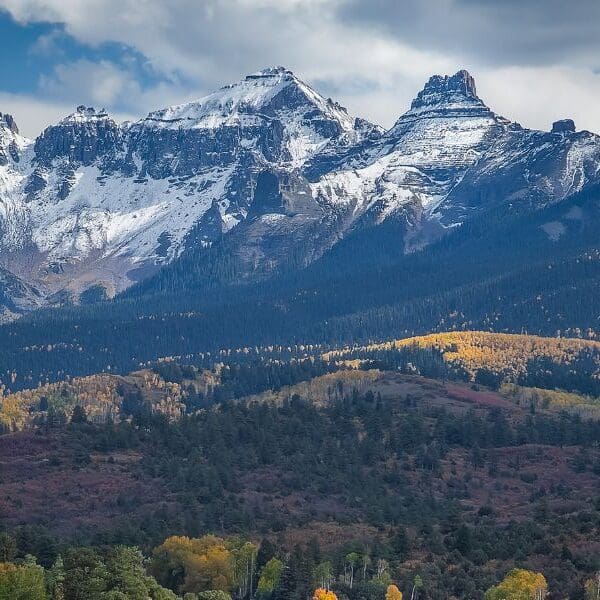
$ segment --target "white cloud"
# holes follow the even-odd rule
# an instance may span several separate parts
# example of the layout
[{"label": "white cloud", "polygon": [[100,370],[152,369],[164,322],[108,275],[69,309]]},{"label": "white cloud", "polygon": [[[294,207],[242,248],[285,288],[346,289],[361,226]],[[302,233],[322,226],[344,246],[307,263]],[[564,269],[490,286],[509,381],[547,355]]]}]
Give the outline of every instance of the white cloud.
[{"label": "white cloud", "polygon": [[[600,131],[600,124],[592,98],[598,95],[600,78],[582,67],[557,66],[527,67],[494,65],[474,52],[466,59],[446,49],[425,50],[426,44],[413,44],[400,37],[365,25],[359,20],[341,20],[339,10],[348,0],[181,0],[174,2],[160,0],[0,0],[0,4],[22,23],[45,21],[60,23],[66,32],[83,44],[97,46],[105,42],[121,43],[133,48],[146,58],[151,68],[162,75],[162,82],[150,88],[142,86],[128,67],[108,62],[73,61],[57,67],[41,80],[41,92],[53,102],[98,104],[140,116],[152,109],[201,96],[248,73],[269,65],[282,64],[344,104],[354,113],[388,126],[402,113],[430,75],[436,73],[452,73],[464,67],[472,71],[478,81],[481,95],[493,109],[528,126],[549,127],[550,121],[563,116],[574,116],[579,126]],[[356,85],[366,81],[373,85]]]},{"label": "white cloud", "polygon": [[[426,52],[415,52],[407,46],[393,40],[380,39],[359,28],[340,24],[335,17],[339,0],[208,0],[201,2],[186,0],[169,3],[162,0],[85,0],[0,0],[0,6],[4,6],[19,22],[49,21],[63,24],[67,32],[80,42],[93,46],[109,41],[131,46],[144,55],[158,72],[175,79],[178,73],[208,89],[260,67],[276,64],[290,66],[306,75],[329,72],[341,77],[349,72],[358,73],[361,65],[363,77],[370,66],[388,78],[398,71],[409,72],[415,70],[415,63],[431,56]],[[383,63],[387,63],[386,71],[381,71]],[[432,68],[438,60],[432,60]]]},{"label": "white cloud", "polygon": [[[79,104],[110,109],[111,115],[117,121],[136,120],[153,110],[162,106],[194,99],[198,95],[176,85],[163,82],[146,89],[142,88],[129,71],[108,61],[93,62],[83,59],[69,63],[59,64],[50,74],[43,76],[40,82],[39,91],[36,95],[0,93],[0,110],[14,115],[22,131],[29,137],[34,137],[49,124],[54,123],[72,112]],[[115,110],[115,106],[121,107]]]},{"label": "white cloud", "polygon": [[78,93],[83,96],[80,101],[82,103],[96,105],[115,105],[125,99],[140,96],[140,87],[136,80],[132,78],[130,74],[108,61],[93,62],[86,60],[80,60],[71,63],[58,65],[50,76],[43,76],[40,82],[40,90],[43,94],[55,97],[71,97]]},{"label": "white cloud", "polygon": [[0,92],[0,111],[6,113],[13,114],[21,134],[27,137],[33,137],[41,131],[49,124],[61,118],[70,111],[68,107],[59,103],[52,103],[41,101],[30,96]]},{"label": "white cloud", "polygon": [[41,35],[30,49],[30,54],[35,57],[43,57],[51,55],[56,56],[64,56],[64,52],[60,46],[60,43],[64,37],[64,34],[59,30],[55,29]]},{"label": "white cloud", "polygon": [[600,77],[585,69],[562,67],[535,68],[531,67],[509,67],[481,73],[477,78],[479,95],[498,113],[520,122],[523,126],[549,130],[553,121],[565,118],[573,118],[578,129],[586,129],[600,133],[600,114],[597,109],[598,99],[600,95]]}]

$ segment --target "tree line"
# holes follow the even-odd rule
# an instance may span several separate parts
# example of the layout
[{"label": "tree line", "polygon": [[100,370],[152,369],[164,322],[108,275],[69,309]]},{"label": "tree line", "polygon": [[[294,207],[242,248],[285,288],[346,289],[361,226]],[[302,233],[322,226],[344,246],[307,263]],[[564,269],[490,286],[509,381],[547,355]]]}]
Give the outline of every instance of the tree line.
[{"label": "tree line", "polygon": [[[308,600],[422,600],[439,597],[455,597],[454,594],[432,588],[426,576],[419,573],[396,573],[385,559],[356,552],[323,555],[316,540],[303,547],[297,546],[290,552],[283,552],[267,539],[257,543],[238,537],[224,538],[209,534],[196,538],[172,536],[153,549],[148,558],[136,547],[116,546],[99,549],[87,547],[68,547],[44,568],[33,555],[16,558],[16,542],[6,534],[0,534],[0,599],[5,600]],[[515,567],[500,582],[492,585],[480,595],[486,600],[541,600],[548,595],[548,585],[543,573]],[[581,582],[582,600],[596,600],[600,591],[600,571]]]}]

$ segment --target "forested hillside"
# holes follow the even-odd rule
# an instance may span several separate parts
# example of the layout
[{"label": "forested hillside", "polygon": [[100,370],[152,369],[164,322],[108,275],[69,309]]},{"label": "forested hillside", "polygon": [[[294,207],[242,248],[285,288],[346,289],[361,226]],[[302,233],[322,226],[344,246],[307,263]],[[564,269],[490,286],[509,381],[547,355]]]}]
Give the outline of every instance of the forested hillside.
[{"label": "forested hillside", "polygon": [[12,393],[6,389],[0,403],[0,423],[5,430],[19,430],[51,418],[68,422],[76,405],[85,409],[90,420],[100,423],[126,418],[135,412],[160,413],[173,419],[223,401],[257,395],[263,398],[282,398],[306,389],[312,398],[329,396],[339,384],[361,390],[374,379],[377,370],[391,370],[445,380],[478,383],[495,389],[516,402],[532,402],[594,413],[600,410],[600,342],[567,338],[547,338],[528,335],[481,332],[453,332],[390,341],[376,344],[328,349],[323,346],[267,347],[198,354],[158,361],[125,376],[104,374],[73,378]]},{"label": "forested hillside", "polygon": [[220,599],[302,600],[314,593],[317,600],[333,600],[318,587],[347,600],[398,600],[397,589],[420,600],[449,598],[505,598],[503,589],[526,585],[525,598],[548,586],[550,598],[592,599],[600,558],[600,403],[597,392],[600,346],[596,341],[476,332],[457,332],[337,349],[322,346],[270,347],[170,358],[125,376],[104,374],[75,378],[5,395],[1,400],[0,554],[0,591],[12,598],[25,586],[41,599],[176,598]]},{"label": "forested hillside", "polygon": [[40,423],[65,423],[72,419],[76,409],[85,411],[86,418],[92,422],[105,423],[112,420],[118,420],[141,410],[163,414],[172,418],[180,416],[185,410],[185,405],[182,401],[183,392],[177,383],[163,381],[158,374],[148,371],[139,371],[124,377],[104,374],[96,375],[50,384],[45,384],[36,388],[5,395],[0,401],[0,428],[6,431],[15,431],[30,428]]},{"label": "forested hillside", "polygon": [[[369,230],[358,230],[338,244],[327,256],[306,268],[252,284],[236,283],[235,271],[221,262],[228,256],[226,247],[218,244],[173,264],[155,278],[112,302],[38,312],[0,329],[0,380],[13,390],[74,376],[108,371],[125,374],[163,356],[181,356],[255,346],[338,345],[402,338],[425,333],[475,329],[498,332],[529,333],[595,339],[599,314],[600,257],[596,233],[600,224],[599,191],[595,188],[534,213],[496,208],[456,229],[437,244],[406,255],[400,243],[402,224],[391,219],[373,236]],[[215,272],[222,268],[233,277],[216,277]]]},{"label": "forested hillside", "polygon": [[[174,420],[140,402],[116,420],[92,423],[80,404],[69,419],[50,419],[42,410],[25,430],[0,435],[1,468],[0,499],[3,555],[23,577],[42,577],[30,554],[45,567],[48,581],[64,570],[65,599],[99,598],[109,590],[122,590],[126,580],[158,599],[171,597],[158,584],[180,594],[219,588],[242,600],[272,572],[263,568],[275,556],[281,576],[260,595],[276,599],[307,598],[316,587],[329,587],[341,598],[382,600],[391,582],[410,595],[417,580],[419,598],[479,598],[516,566],[545,574],[552,598],[583,598],[585,584],[599,567],[600,420],[550,407],[536,409],[478,385],[437,381],[395,371],[357,370],[329,372],[328,362],[316,367],[269,367],[252,383],[253,368],[227,366],[211,384],[214,394],[221,384],[232,401],[204,395],[204,409],[190,404],[189,412]],[[182,389],[207,381],[208,374],[194,368],[167,364],[156,366],[165,379],[178,379]],[[139,553],[121,547],[136,545],[153,558],[148,579]],[[238,570],[236,561],[261,543],[253,564]],[[210,531],[225,539],[203,538]],[[211,558],[192,558],[208,551]],[[188,399],[201,397],[190,389]],[[82,552],[72,546],[93,547]]]},{"label": "forested hillside", "polygon": [[435,334],[331,351],[324,355],[327,360],[350,361],[358,359],[368,365],[380,365],[407,370],[413,369],[427,375],[481,383],[496,388],[505,383],[516,383],[526,386],[577,392],[595,397],[600,397],[600,343],[587,340],[563,338],[554,338],[526,335],[469,331]]}]

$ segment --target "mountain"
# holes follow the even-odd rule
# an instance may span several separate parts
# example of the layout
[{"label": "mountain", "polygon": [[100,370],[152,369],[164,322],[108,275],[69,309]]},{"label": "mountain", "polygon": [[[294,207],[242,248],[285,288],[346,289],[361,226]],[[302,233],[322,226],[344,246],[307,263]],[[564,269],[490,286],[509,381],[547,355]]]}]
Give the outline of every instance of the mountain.
[{"label": "mountain", "polygon": [[320,186],[333,191],[337,198],[352,199],[358,205],[366,203],[376,223],[390,215],[398,214],[403,207],[410,207],[412,219],[404,241],[407,251],[422,246],[451,228],[477,216],[479,212],[495,208],[500,204],[507,208],[523,208],[536,209],[565,198],[598,181],[600,160],[600,137],[589,132],[576,132],[572,122],[555,123],[551,132],[528,130],[493,113],[478,96],[473,78],[464,70],[450,77],[432,76],[412,103],[411,107],[382,137],[367,148],[354,148],[333,171],[323,175],[316,160],[312,174],[321,177]]},{"label": "mountain", "polygon": [[[354,148],[325,180],[335,186],[342,186],[359,201],[385,203],[392,212],[404,201],[418,203],[421,209],[431,212],[459,181],[467,169],[474,166],[495,139],[515,128],[505,119],[494,114],[477,96],[474,80],[465,70],[451,77],[432,76],[413,101],[410,108],[381,139],[366,148]],[[353,189],[352,174],[361,179],[362,189]]]},{"label": "mountain", "polygon": [[36,311],[0,328],[0,384],[12,390],[34,387],[43,382],[102,372],[126,374],[162,357],[187,357],[191,359],[252,355],[253,348],[283,348],[287,356],[302,356],[314,344],[328,347],[464,329],[599,339],[600,257],[596,238],[600,223],[600,189],[598,185],[537,211],[505,215],[501,210],[481,214],[419,251],[407,254],[397,247],[402,225],[389,218],[375,230],[367,228],[349,234],[327,253],[304,269],[286,272],[264,281],[207,287],[206,281],[235,271],[225,255],[204,254],[213,261],[184,260],[185,254],[154,277],[118,296],[114,301]]},{"label": "mountain", "polygon": [[63,302],[89,288],[102,286],[110,296],[146,279],[145,289],[152,289],[163,265],[180,263],[179,270],[205,269],[196,285],[215,284],[218,265],[228,262],[229,280],[251,280],[303,268],[329,253],[339,242],[364,230],[376,241],[383,223],[394,229],[393,244],[399,254],[425,247],[464,223],[490,211],[513,212],[539,210],[592,185],[599,179],[600,137],[588,132],[577,132],[572,121],[557,122],[550,132],[528,130],[493,113],[477,95],[475,82],[467,72],[431,77],[409,108],[388,131],[348,114],[343,107],[319,94],[283,67],[257,72],[198,101],[154,111],[138,122],[118,124],[104,111],[83,106],[32,141],[22,138],[13,119],[5,114],[0,121],[0,265],[37,298],[31,305]]},{"label": "mountain", "polygon": [[[593,189],[600,175],[600,137],[587,131],[577,132],[571,120],[556,122],[550,132],[528,130],[493,113],[477,95],[473,78],[464,70],[451,77],[433,76],[392,128],[380,136],[362,140],[334,154],[331,147],[309,159],[295,180],[307,184],[325,216],[313,222],[307,241],[298,234],[309,226],[304,218],[291,235],[285,214],[244,221],[210,252],[197,248],[183,254],[171,265],[133,290],[133,294],[209,288],[221,277],[226,283],[243,281],[251,273],[255,275],[280,260],[288,261],[279,268],[288,273],[311,264],[327,264],[327,273],[347,273],[355,282],[354,291],[364,288],[365,275],[357,263],[377,269],[459,230],[485,227],[484,235],[473,240],[475,246],[486,238],[493,237],[511,221],[524,217],[523,226],[542,213],[583,190]],[[247,255],[258,257],[254,265],[248,266]],[[266,219],[273,221],[268,228],[263,225]]]},{"label": "mountain", "polygon": [[[12,119],[3,126],[3,185],[0,195],[2,209],[2,261],[11,271],[37,283],[48,294],[66,290],[72,294],[100,282],[112,295],[179,254],[186,244],[209,244],[250,215],[269,212],[271,178],[264,174],[275,168],[290,175],[310,156],[334,141],[337,147],[345,147],[380,131],[375,126],[349,116],[341,106],[324,98],[283,68],[263,70],[196,102],[155,111],[137,123],[118,124],[105,112],[82,106],[56,125],[48,128],[33,142],[20,138]],[[301,190],[289,201],[290,212],[318,213],[318,206]]]}]

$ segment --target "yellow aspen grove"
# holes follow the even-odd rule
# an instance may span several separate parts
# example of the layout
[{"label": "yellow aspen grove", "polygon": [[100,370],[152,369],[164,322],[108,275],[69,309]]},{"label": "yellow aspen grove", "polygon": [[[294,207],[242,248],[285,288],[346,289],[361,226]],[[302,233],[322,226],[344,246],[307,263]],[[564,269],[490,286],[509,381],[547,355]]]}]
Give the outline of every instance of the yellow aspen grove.
[{"label": "yellow aspen grove", "polygon": [[387,588],[385,598],[385,600],[402,600],[403,596],[402,592],[399,589],[396,585],[390,584]]},{"label": "yellow aspen grove", "polygon": [[485,600],[542,600],[547,594],[547,583],[543,574],[521,569],[512,569],[498,586],[494,586],[486,591],[485,596]]}]

